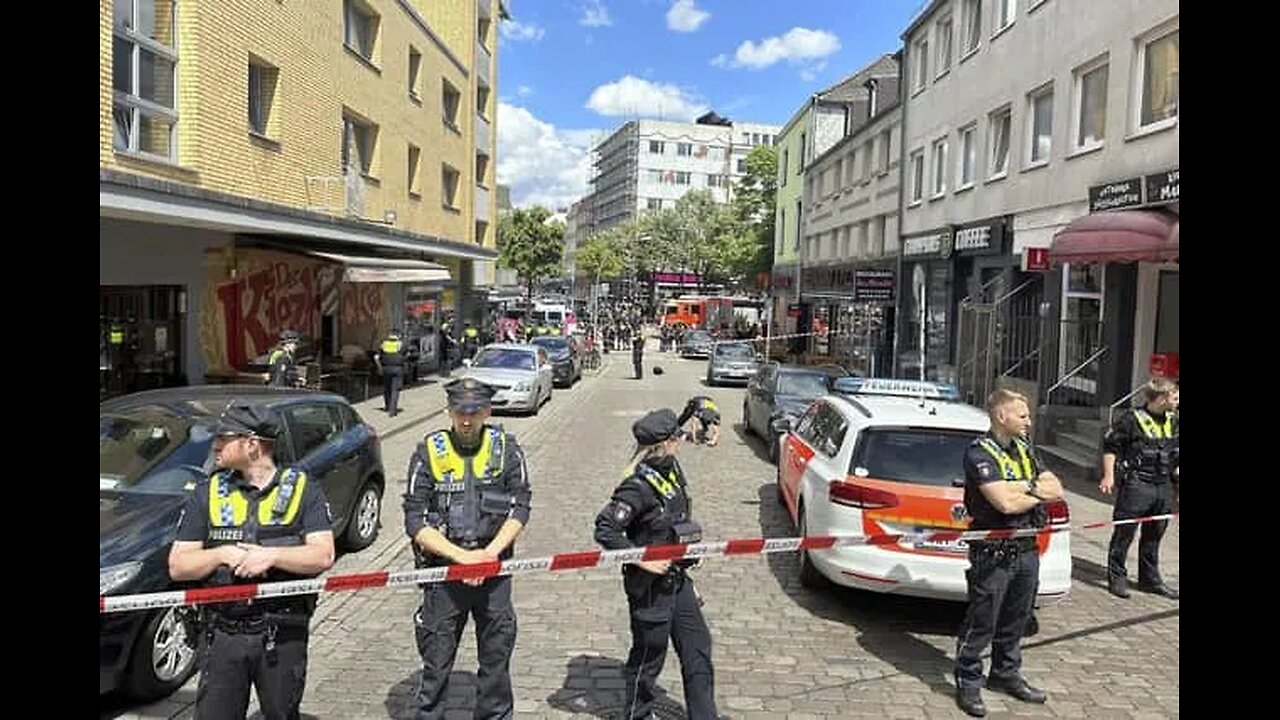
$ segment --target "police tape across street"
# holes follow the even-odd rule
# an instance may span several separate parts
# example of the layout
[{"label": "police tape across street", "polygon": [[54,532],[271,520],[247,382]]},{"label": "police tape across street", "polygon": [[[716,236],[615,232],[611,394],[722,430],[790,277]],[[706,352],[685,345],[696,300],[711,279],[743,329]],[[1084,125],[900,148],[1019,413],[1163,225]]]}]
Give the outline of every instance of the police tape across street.
[{"label": "police tape across street", "polygon": [[1121,520],[1098,521],[1073,528],[1069,526],[1013,530],[937,531],[918,533],[893,533],[862,536],[814,536],[770,539],[758,538],[687,544],[654,545],[613,551],[598,550],[564,553],[548,557],[437,567],[398,572],[378,571],[304,580],[257,584],[245,584],[131,595],[100,596],[100,614],[188,605],[198,605],[296,595],[378,588],[412,587],[421,584],[485,578],[496,576],[606,567],[652,561],[767,554],[866,545],[889,545],[901,542],[945,542],[995,540],[1177,519],[1176,513]]}]

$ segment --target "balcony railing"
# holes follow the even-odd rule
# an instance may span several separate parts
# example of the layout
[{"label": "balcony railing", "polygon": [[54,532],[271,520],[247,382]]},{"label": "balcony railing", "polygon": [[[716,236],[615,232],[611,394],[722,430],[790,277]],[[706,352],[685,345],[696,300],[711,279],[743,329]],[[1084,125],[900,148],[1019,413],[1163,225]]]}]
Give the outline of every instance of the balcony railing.
[{"label": "balcony railing", "polygon": [[478,153],[485,155],[490,155],[490,122],[477,112],[475,127],[475,146]]},{"label": "balcony railing", "polygon": [[489,222],[489,211],[490,190],[478,184],[475,188],[474,203],[474,218],[476,221]]},{"label": "balcony railing", "polygon": [[487,48],[480,41],[476,41],[476,55],[475,70],[479,83],[486,87],[490,87],[490,70],[492,61],[491,54]]},{"label": "balcony railing", "polygon": [[492,19],[493,15],[492,8],[492,0],[477,0],[478,17],[485,19]]}]

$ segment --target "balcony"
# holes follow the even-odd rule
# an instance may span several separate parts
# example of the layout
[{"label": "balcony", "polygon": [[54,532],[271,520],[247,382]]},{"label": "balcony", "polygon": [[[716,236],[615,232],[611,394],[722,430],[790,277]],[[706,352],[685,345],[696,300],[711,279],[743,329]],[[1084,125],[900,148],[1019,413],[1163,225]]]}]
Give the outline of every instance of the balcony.
[{"label": "balcony", "polygon": [[489,211],[490,191],[486,188],[476,184],[474,198],[474,221],[488,222],[490,217]]},{"label": "balcony", "polygon": [[475,144],[476,152],[487,156],[491,154],[490,149],[490,132],[491,122],[477,112],[475,122]]},{"label": "balcony", "polygon": [[480,41],[476,41],[476,58],[474,71],[477,76],[479,84],[487,87],[491,87],[490,78],[490,73],[492,62],[491,53]]},{"label": "balcony", "polygon": [[485,19],[493,19],[492,0],[477,0],[478,17]]}]

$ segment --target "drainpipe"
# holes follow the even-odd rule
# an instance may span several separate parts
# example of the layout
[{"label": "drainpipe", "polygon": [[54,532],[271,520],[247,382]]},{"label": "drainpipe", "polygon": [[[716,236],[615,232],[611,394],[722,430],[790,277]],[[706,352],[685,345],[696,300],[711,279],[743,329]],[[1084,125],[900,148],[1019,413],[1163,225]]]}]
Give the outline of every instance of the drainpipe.
[{"label": "drainpipe", "polygon": [[908,154],[907,143],[907,110],[909,93],[905,91],[906,72],[905,44],[898,54],[898,94],[900,110],[900,153],[899,176],[899,204],[897,216],[898,242],[896,269],[895,326],[892,347],[892,376],[897,378],[899,369],[899,348],[903,322],[902,303],[903,271],[904,267],[903,250],[904,220],[904,210],[908,192],[906,186],[907,178],[906,174]]}]

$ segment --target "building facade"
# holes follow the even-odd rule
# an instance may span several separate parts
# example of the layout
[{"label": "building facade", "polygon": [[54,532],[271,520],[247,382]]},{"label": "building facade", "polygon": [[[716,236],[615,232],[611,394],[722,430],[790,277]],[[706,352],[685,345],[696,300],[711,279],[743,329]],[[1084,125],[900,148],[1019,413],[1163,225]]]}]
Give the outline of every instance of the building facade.
[{"label": "building facade", "polygon": [[[495,238],[496,75],[497,21],[506,14],[498,0],[330,0],[321,7],[239,0],[105,0],[100,5],[100,264],[103,376],[115,393],[146,386],[194,383],[230,376],[267,351],[283,328],[301,331],[319,358],[337,358],[343,346],[371,347],[388,328],[404,324],[407,298],[432,297],[436,306],[468,317],[484,307],[475,297],[492,281]],[[113,346],[106,328],[114,322],[128,325],[127,352]]]},{"label": "building facade", "polygon": [[974,399],[1001,383],[1027,388],[1045,408],[1080,407],[1096,418],[1149,376],[1154,353],[1165,363],[1177,354],[1178,3],[1174,0],[1133,3],[1072,3],[1056,0],[936,0],[904,32],[906,89],[903,115],[902,278],[912,278],[913,291],[900,293],[898,370],[957,382]]}]

